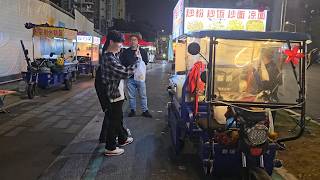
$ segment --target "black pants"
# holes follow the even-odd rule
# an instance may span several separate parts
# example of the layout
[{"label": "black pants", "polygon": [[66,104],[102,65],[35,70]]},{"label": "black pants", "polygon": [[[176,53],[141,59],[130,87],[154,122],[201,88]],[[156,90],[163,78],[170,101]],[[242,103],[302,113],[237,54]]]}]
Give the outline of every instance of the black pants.
[{"label": "black pants", "polygon": [[[102,143],[106,142],[107,131],[109,119],[108,112],[110,108],[111,110],[111,104],[108,97],[106,95],[106,85],[102,83],[101,74],[101,68],[98,68],[96,73],[95,86],[96,92],[102,109],[105,113],[105,115],[101,130],[99,139],[100,143]],[[122,131],[125,131],[126,135],[127,136],[128,136],[127,132],[123,125],[123,118],[121,118],[121,125]]]},{"label": "black pants", "polygon": [[[99,138],[100,143],[105,143],[106,141],[107,131],[109,119],[108,115],[107,113],[109,112],[105,112],[105,114],[101,130]],[[121,127],[125,133],[126,135],[127,137],[128,135],[128,133],[125,127],[124,128],[123,120],[123,118],[121,122]]]},{"label": "black pants", "polygon": [[110,103],[110,107],[106,113],[105,118],[107,126],[106,131],[106,146],[105,146],[107,150],[112,150],[116,149],[117,144],[116,141],[116,137],[118,137],[118,143],[120,144],[124,144],[128,137],[127,132],[123,127],[123,115],[122,106],[124,101],[117,101],[119,102]]}]

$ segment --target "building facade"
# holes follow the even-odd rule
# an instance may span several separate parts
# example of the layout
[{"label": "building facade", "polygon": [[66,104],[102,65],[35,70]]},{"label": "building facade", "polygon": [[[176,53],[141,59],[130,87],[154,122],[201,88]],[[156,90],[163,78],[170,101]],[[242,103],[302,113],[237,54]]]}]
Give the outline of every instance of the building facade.
[{"label": "building facade", "polygon": [[106,34],[108,28],[112,27],[114,25],[113,21],[114,19],[118,19],[127,20],[126,9],[126,0],[51,0],[51,1],[64,9],[69,12],[74,13],[74,9],[78,9],[81,13],[94,23],[94,27],[98,30],[104,34]]}]

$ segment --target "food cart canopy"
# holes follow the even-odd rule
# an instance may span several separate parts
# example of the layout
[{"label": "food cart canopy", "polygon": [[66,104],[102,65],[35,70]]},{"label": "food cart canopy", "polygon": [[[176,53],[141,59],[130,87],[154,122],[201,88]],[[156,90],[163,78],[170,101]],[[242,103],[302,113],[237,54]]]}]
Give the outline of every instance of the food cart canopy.
[{"label": "food cart canopy", "polygon": [[33,36],[41,37],[56,38],[60,38],[72,40],[76,39],[77,35],[77,31],[76,30],[59,27],[40,27],[38,26],[33,28]]},{"label": "food cart canopy", "polygon": [[271,39],[283,41],[306,41],[311,39],[310,35],[303,33],[283,32],[261,32],[241,31],[197,31],[199,32],[195,32],[187,34],[187,36],[194,37],[202,38],[205,37],[212,37],[226,39],[251,40],[269,40]]},{"label": "food cart canopy", "polygon": [[[152,42],[148,42],[144,40],[138,35],[137,35],[140,47],[141,46],[153,46],[153,43]],[[124,36],[125,42],[124,40],[123,46],[128,46],[126,47],[130,46],[130,37],[131,35],[135,35],[136,34],[125,33]],[[103,36],[101,39],[101,44],[105,44],[105,43],[107,40],[106,36]]]},{"label": "food cart canopy", "polygon": [[[141,46],[153,46],[153,43],[152,42],[148,42],[144,40],[138,35],[135,36],[138,38],[139,44]],[[125,40],[123,44],[123,45],[128,47],[129,45],[130,47],[131,42],[130,44],[130,39],[131,35],[136,35],[134,34],[126,33],[125,35],[124,33],[124,38]]]}]

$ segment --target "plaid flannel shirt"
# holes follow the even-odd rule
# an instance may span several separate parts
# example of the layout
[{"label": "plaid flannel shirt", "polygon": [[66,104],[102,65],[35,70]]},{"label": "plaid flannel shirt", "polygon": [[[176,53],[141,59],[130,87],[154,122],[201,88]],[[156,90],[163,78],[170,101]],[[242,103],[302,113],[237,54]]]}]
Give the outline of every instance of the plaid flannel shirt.
[{"label": "plaid flannel shirt", "polygon": [[122,65],[118,57],[112,53],[105,53],[103,57],[102,61],[100,65],[101,69],[101,73],[102,83],[106,84],[107,95],[109,98],[114,99],[119,98],[121,95],[118,88],[121,79],[126,79],[133,75],[135,70],[137,66],[136,64],[126,67]]}]

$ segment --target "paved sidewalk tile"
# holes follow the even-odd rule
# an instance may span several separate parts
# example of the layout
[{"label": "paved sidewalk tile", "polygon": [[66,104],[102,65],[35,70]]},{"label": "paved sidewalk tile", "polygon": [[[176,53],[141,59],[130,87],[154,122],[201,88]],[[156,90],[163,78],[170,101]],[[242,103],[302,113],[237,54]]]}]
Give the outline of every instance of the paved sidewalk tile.
[{"label": "paved sidewalk tile", "polygon": [[5,133],[11,129],[12,129],[16,126],[10,125],[7,126],[0,129],[0,135],[4,134]]},{"label": "paved sidewalk tile", "polygon": [[55,126],[52,127],[57,128],[67,128],[68,126],[72,121],[70,120],[63,120],[59,121]]},{"label": "paved sidewalk tile", "polygon": [[54,115],[44,120],[44,122],[49,122],[53,123],[61,119],[63,116],[60,116]]},{"label": "paved sidewalk tile", "polygon": [[56,115],[59,115],[64,116],[68,115],[69,111],[67,110],[61,110],[57,112]]},{"label": "paved sidewalk tile", "polygon": [[18,127],[12,130],[3,136],[7,136],[12,137],[17,135],[22,131],[27,128],[25,127]]},{"label": "paved sidewalk tile", "polygon": [[43,113],[37,116],[37,117],[42,118],[48,118],[51,114],[52,116],[52,112],[43,112]]},{"label": "paved sidewalk tile", "polygon": [[83,114],[81,116],[85,117],[89,117],[97,115],[99,113],[96,111],[87,111],[85,110]]},{"label": "paved sidewalk tile", "polygon": [[35,128],[30,129],[30,131],[42,131],[47,127],[54,123],[55,122],[42,121],[44,122],[42,122],[34,127]]},{"label": "paved sidewalk tile", "polygon": [[82,125],[78,125],[74,124],[75,125],[72,125],[67,129],[63,132],[70,133],[76,133],[79,129],[81,126]]}]

